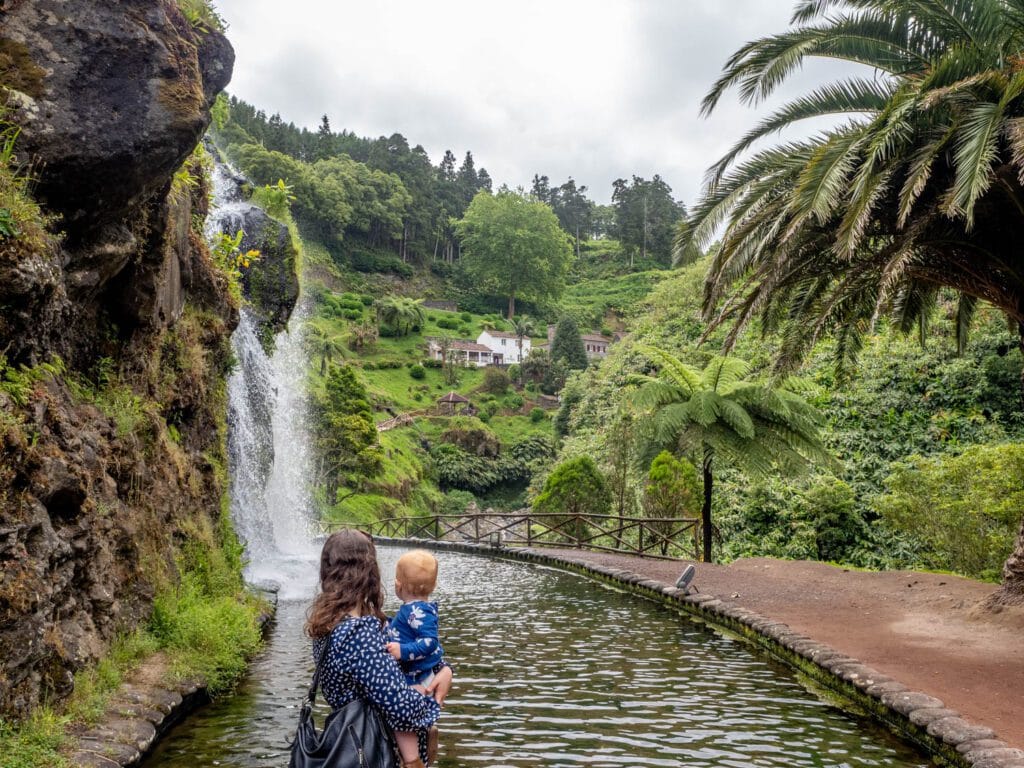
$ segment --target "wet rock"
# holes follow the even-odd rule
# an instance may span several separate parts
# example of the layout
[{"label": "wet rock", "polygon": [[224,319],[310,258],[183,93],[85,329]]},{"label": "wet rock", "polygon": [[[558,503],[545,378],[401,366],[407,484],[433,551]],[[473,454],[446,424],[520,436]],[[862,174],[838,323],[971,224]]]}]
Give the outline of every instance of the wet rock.
[{"label": "wet rock", "polygon": [[958,717],[949,717],[931,722],[927,728],[929,734],[940,739],[946,743],[955,746],[960,743],[982,739],[993,738],[995,734],[990,728],[974,725]]},{"label": "wet rock", "polygon": [[921,708],[911,712],[909,716],[909,720],[916,725],[924,727],[928,726],[931,722],[945,718],[958,717],[960,713],[956,711],[944,708]]},{"label": "wet rock", "polygon": [[881,698],[883,704],[900,713],[907,716],[916,709],[926,708],[931,709],[944,708],[944,703],[936,698],[919,692],[907,691],[900,691],[884,694]]},{"label": "wet rock", "polygon": [[[1018,760],[1024,760],[1024,750],[1013,748],[1004,745],[1000,747],[994,747],[979,749],[973,749],[963,753],[965,758],[974,765],[984,762],[988,762]],[[963,742],[970,744],[975,742]]]},{"label": "wet rock", "polygon": [[1009,747],[1006,743],[998,739],[983,739],[979,740],[964,742],[956,746],[957,753],[964,754],[970,751],[988,749],[1001,749]]}]

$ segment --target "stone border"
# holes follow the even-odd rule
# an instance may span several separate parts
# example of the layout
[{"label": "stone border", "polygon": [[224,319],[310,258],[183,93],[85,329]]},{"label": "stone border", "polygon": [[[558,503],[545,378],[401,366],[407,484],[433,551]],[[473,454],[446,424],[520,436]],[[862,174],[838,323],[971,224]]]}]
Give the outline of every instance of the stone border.
[{"label": "stone border", "polygon": [[[68,750],[70,763],[77,768],[122,768],[138,765],[162,737],[189,714],[210,701],[205,682],[201,680],[186,680],[175,686],[141,686],[125,683],[113,694],[99,723],[74,737],[75,743]],[[269,610],[258,618],[261,632],[265,634],[274,619],[276,608],[276,591],[260,587],[258,590],[268,602]]]},{"label": "stone border", "polygon": [[459,542],[377,537],[378,543],[458,551],[474,554],[543,564],[574,572],[594,580],[611,583],[670,607],[698,617],[709,625],[730,631],[804,674],[856,707],[867,712],[899,734],[945,764],[965,768],[1024,768],[1024,750],[1013,748],[997,738],[992,729],[969,722],[937,698],[911,690],[901,683],[826,645],[794,631],[786,624],[769,619],[729,601],[704,593],[692,594],[630,571],[598,565],[579,559],[558,557],[537,549],[497,547]]}]

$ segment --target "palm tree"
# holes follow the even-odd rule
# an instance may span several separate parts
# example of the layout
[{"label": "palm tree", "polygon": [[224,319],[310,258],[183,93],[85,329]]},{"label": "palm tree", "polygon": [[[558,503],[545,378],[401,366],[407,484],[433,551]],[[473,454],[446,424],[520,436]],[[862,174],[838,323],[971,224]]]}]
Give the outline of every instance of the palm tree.
[{"label": "palm tree", "polygon": [[530,336],[535,332],[535,324],[532,318],[526,315],[522,315],[513,319],[513,329],[517,339],[518,355],[517,362],[520,366],[519,384],[522,386],[522,363],[524,362],[522,350],[523,350],[523,339]]},{"label": "palm tree", "polygon": [[421,300],[416,300],[406,297],[388,297],[376,302],[378,321],[393,328],[398,335],[407,335],[413,327],[422,326],[425,318]]},{"label": "palm tree", "polygon": [[643,456],[647,465],[662,450],[688,456],[703,473],[703,503],[701,512],[704,562],[712,562],[712,500],[714,469],[720,461],[750,474],[767,475],[774,467],[791,472],[802,471],[810,460],[829,460],[818,435],[820,415],[799,393],[799,381],[791,378],[777,386],[746,380],[752,370],[747,362],[731,357],[714,357],[701,372],[665,351],[654,347],[640,347],[640,351],[659,367],[659,375],[640,377],[641,388],[634,394],[634,401],[644,414],[643,424],[646,434]]},{"label": "palm tree", "polygon": [[311,349],[312,353],[320,356],[320,376],[326,375],[328,364],[332,362],[335,355],[342,353],[344,348],[342,337],[333,334],[327,329],[313,322],[308,322],[305,327],[307,343]]},{"label": "palm tree", "polygon": [[[978,303],[985,300],[1004,312],[1024,352],[1024,251],[1018,246],[1024,215],[1024,0],[799,0],[789,31],[750,42],[734,53],[702,105],[709,114],[726,91],[737,86],[742,100],[754,104],[768,96],[809,58],[841,59],[871,68],[870,76],[826,84],[780,108],[755,127],[709,171],[707,191],[678,236],[675,258],[689,260],[705,249],[726,225],[705,285],[704,312],[713,325],[732,321],[726,349],[752,317],[761,317],[765,331],[782,330],[778,366],[792,368],[825,333],[836,335],[838,364],[852,362],[875,319],[888,313],[902,330],[923,332],[941,288],[952,289],[958,297],[957,335],[961,350]],[[812,139],[769,148],[738,161],[754,142],[803,119],[827,114],[848,115],[847,122]],[[1021,527],[992,604],[1024,602],[1024,516]]]},{"label": "palm tree", "polygon": [[[809,58],[839,59],[871,68],[870,76],[829,83],[783,106],[752,129],[709,171],[707,189],[677,238],[676,259],[687,261],[707,248],[725,223],[721,246],[709,267],[703,310],[712,322],[733,321],[727,346],[754,316],[762,317],[766,329],[783,331],[778,363],[785,370],[796,365],[824,333],[836,333],[838,364],[851,362],[874,319],[887,312],[904,331],[923,330],[941,288],[951,288],[959,295],[959,338],[962,346],[978,301],[988,301],[1006,313],[1024,343],[1024,259],[1017,238],[1024,225],[1024,0],[799,0],[790,31],[749,42],[734,54],[702,104],[709,114],[726,91],[736,86],[743,101],[754,104],[767,97]],[[804,119],[837,114],[850,117],[844,124],[808,140],[788,142],[740,159],[753,143]]]}]

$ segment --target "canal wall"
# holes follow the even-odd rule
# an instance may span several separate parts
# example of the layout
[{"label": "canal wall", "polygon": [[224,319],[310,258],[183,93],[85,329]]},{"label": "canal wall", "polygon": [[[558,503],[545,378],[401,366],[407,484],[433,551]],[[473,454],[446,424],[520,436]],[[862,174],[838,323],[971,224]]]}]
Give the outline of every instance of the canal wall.
[{"label": "canal wall", "polygon": [[902,683],[829,646],[791,629],[787,625],[707,593],[691,593],[627,570],[595,564],[584,559],[561,556],[537,549],[500,547],[454,542],[376,537],[377,543],[454,551],[548,565],[621,588],[701,620],[714,628],[743,639],[797,670],[810,685],[845,708],[871,716],[933,757],[938,764],[963,768],[1024,768],[1024,750],[1016,749],[998,739],[991,728],[970,722],[937,698],[909,688]]}]

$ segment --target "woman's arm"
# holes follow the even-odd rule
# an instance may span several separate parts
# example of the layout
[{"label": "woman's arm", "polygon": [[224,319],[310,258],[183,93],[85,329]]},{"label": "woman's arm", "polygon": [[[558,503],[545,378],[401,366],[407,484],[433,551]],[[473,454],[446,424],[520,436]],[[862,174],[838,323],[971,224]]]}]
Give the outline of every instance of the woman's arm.
[{"label": "woman's arm", "polygon": [[364,696],[382,712],[391,727],[396,730],[421,730],[430,726],[438,718],[440,711],[438,702],[411,689],[407,684],[396,661],[386,652],[385,638],[373,621],[361,621],[350,637],[338,638],[340,644],[332,649],[332,657],[350,660],[350,673]]}]

